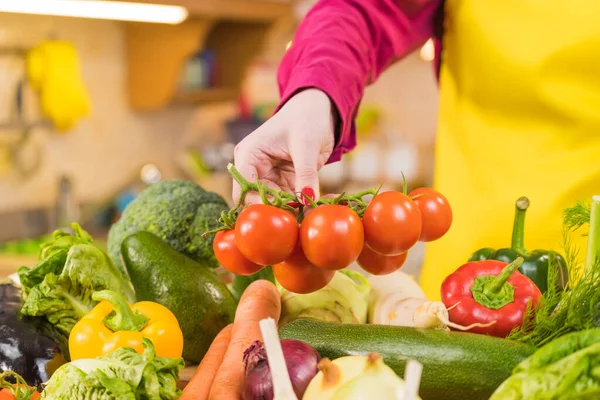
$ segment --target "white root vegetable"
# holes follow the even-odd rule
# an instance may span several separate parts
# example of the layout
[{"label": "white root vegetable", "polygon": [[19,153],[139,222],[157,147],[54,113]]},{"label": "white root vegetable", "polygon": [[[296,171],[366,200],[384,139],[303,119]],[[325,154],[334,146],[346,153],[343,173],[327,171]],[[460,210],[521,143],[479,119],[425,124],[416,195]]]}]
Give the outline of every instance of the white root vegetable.
[{"label": "white root vegetable", "polygon": [[261,320],[259,324],[263,338],[268,361],[270,368],[272,377],[274,394],[274,400],[298,400],[293,389],[277,330],[277,326],[274,319],[269,318]]},{"label": "white root vegetable", "polygon": [[406,363],[404,381],[405,383],[404,400],[417,400],[421,378],[422,371],[423,367],[422,364],[415,360],[410,360]]},{"label": "white root vegetable", "polygon": [[453,323],[449,319],[448,310],[442,302],[434,302],[419,298],[404,298],[395,295],[389,297],[380,308],[380,314],[378,318],[380,324],[424,328],[445,329],[449,327],[460,330],[468,330],[478,326],[489,326],[495,322],[484,324],[474,324],[467,326],[463,326]]},{"label": "white root vegetable", "polygon": [[397,301],[406,298],[417,298],[426,299],[424,292],[414,279],[409,275],[400,271],[397,271],[391,274],[383,276],[376,276],[372,275],[368,277],[369,282],[371,285],[371,292],[369,298],[369,302],[368,319],[369,323],[378,324],[387,324],[385,316],[387,312],[382,313],[381,307],[392,297]]},{"label": "white root vegetable", "polygon": [[434,301],[428,301],[422,289],[411,276],[400,271],[396,271],[395,273],[383,276],[369,276],[368,280],[371,285],[371,291],[369,305],[368,322],[374,324],[402,326],[421,328],[447,329],[449,327],[460,330],[468,330],[478,326],[488,326],[494,324],[473,324],[466,327],[453,323],[449,319],[448,310],[442,302]]}]

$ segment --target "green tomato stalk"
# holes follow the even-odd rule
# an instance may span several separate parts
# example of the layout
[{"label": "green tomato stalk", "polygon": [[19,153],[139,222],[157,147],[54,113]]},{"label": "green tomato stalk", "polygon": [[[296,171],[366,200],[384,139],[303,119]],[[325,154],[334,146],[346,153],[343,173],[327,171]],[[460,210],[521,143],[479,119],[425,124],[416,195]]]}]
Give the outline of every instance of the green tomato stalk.
[{"label": "green tomato stalk", "polygon": [[[233,229],[239,213],[244,207],[246,195],[251,192],[257,192],[260,196],[263,204],[274,206],[292,212],[298,211],[298,217],[299,223],[302,219],[303,215],[304,203],[314,208],[321,205],[340,205],[347,206],[354,210],[361,217],[368,204],[363,198],[366,196],[374,196],[379,193],[381,186],[377,189],[373,188],[353,194],[347,194],[343,193],[334,198],[322,198],[315,200],[302,193],[290,193],[269,187],[265,182],[251,182],[244,178],[231,162],[227,167],[228,172],[240,187],[240,197],[235,207],[227,211],[223,211],[219,219],[220,226],[218,228],[205,232],[202,236],[210,235],[223,230]],[[406,180],[403,188],[406,194],[407,189]]]},{"label": "green tomato stalk", "polygon": [[[30,387],[26,382],[20,375],[13,371],[6,371],[0,374],[0,391],[8,390],[12,395],[15,399],[24,400],[29,400],[38,390],[34,387]],[[12,385],[8,380],[8,378],[12,378],[16,383]]]},{"label": "green tomato stalk", "polygon": [[[380,189],[370,189],[353,194],[347,194],[343,193],[334,198],[321,198],[316,201],[301,193],[294,194],[274,189],[269,187],[264,183],[257,182],[253,183],[245,179],[233,164],[229,164],[227,168],[229,173],[232,177],[240,186],[241,190],[240,197],[235,209],[239,209],[243,206],[246,195],[250,192],[258,192],[264,204],[271,205],[290,210],[295,209],[291,204],[302,206],[301,200],[308,202],[311,206],[315,207],[319,205],[330,204],[356,205],[366,208],[367,204],[363,199],[365,196],[377,194]],[[302,200],[297,196],[302,196]]]},{"label": "green tomato stalk", "polygon": [[235,209],[239,209],[243,206],[246,195],[250,192],[258,192],[264,204],[272,205],[286,209],[294,210],[294,209],[286,204],[290,202],[297,202],[298,200],[296,195],[268,187],[264,182],[261,184],[257,177],[257,182],[253,183],[245,179],[231,162],[227,167],[228,172],[232,177],[241,187],[240,197]]}]

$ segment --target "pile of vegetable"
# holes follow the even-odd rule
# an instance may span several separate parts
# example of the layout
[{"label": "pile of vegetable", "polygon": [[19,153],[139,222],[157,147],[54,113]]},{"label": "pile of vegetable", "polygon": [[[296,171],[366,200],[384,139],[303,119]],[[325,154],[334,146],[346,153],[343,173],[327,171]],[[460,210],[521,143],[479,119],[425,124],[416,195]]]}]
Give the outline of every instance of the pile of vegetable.
[{"label": "pile of vegetable", "polygon": [[[242,295],[234,323],[221,331],[181,396],[181,400],[203,399],[264,400],[280,399],[284,400],[359,399],[369,398],[404,399],[405,385],[395,370],[387,366],[380,354],[370,352],[364,355],[324,358],[322,352],[308,341],[290,338],[279,341],[276,324],[280,314],[279,292],[273,284],[267,281],[261,280],[252,283]],[[304,319],[287,325],[288,327],[301,322],[312,323]],[[335,324],[312,322],[329,326]],[[339,326],[368,326],[354,324],[348,325]],[[316,336],[319,332],[312,330]]]},{"label": "pile of vegetable", "polygon": [[[216,335],[233,320],[236,304],[234,296],[215,273],[210,238],[202,238],[200,234],[216,225],[218,216],[226,203],[222,198],[188,182],[166,181],[154,185],[132,203],[129,222],[121,222],[113,230],[113,236],[132,230],[118,245],[118,255],[112,260],[77,223],[72,224],[72,233],[57,231],[40,246],[39,261],[34,267],[19,267],[15,283],[0,286],[2,303],[1,314],[4,325],[0,332],[0,359],[7,383],[26,383],[32,386],[13,386],[16,398],[27,398],[25,390],[40,394],[35,389],[42,389],[41,398],[164,399],[177,399],[180,394],[176,384],[185,360],[200,362]],[[148,204],[154,202],[165,207],[150,219]],[[194,225],[180,219],[192,209]],[[179,246],[185,243],[185,250],[177,251],[167,241]],[[133,211],[137,209],[149,212],[145,215]],[[185,254],[193,255],[200,263]],[[211,218],[210,210],[217,210]],[[145,222],[150,225],[140,230]],[[166,216],[167,209],[174,214]]]},{"label": "pile of vegetable", "polygon": [[[442,302],[429,302],[416,283],[397,269],[386,276],[370,275],[364,284],[359,281],[334,291],[350,270],[337,271],[325,287],[306,294],[292,292],[279,281],[283,309],[289,308],[279,319],[282,352],[291,382],[291,389],[282,391],[287,397],[276,397],[277,382],[285,381],[285,375],[269,366],[271,361],[266,342],[253,342],[241,358],[247,379],[233,390],[243,399],[298,398],[307,399],[369,398],[375,394],[382,398],[396,398],[402,384],[384,377],[387,368],[397,380],[404,373],[410,359],[417,359],[424,366],[419,395],[424,399],[537,399],[543,394],[558,399],[574,388],[579,396],[598,396],[597,333],[592,327],[598,324],[598,270],[597,221],[596,198],[591,208],[580,204],[566,212],[567,227],[578,227],[590,223],[588,255],[582,278],[578,280],[573,256],[567,246],[565,258],[555,252],[542,250],[526,251],[523,247],[524,213],[529,204],[525,197],[517,201],[512,245],[510,249],[491,250],[484,256],[476,255],[446,278],[441,288]],[[357,289],[368,294],[368,325],[361,319],[349,318],[348,310],[362,309],[365,297],[351,295]],[[301,361],[287,363],[288,358],[297,360],[288,348],[292,343],[306,355]],[[299,218],[301,236],[302,224],[323,205],[314,203],[308,214]],[[235,243],[239,221],[246,207],[227,232]],[[307,370],[314,374],[304,393],[299,395],[298,387],[305,387]],[[307,260],[309,254],[296,242],[293,255],[298,258],[299,247]],[[238,256],[246,257],[238,247]],[[232,218],[233,212],[221,219]],[[357,215],[364,214],[358,206]],[[336,300],[341,295],[345,301]]]},{"label": "pile of vegetable", "polygon": [[[40,245],[39,263],[17,270],[21,287],[0,284],[2,328],[0,332],[0,398],[67,398],[192,400],[317,399],[526,399],[600,396],[600,197],[565,210],[565,256],[550,250],[527,251],[524,246],[524,224],[528,198],[517,199],[511,248],[479,250],[445,279],[440,288],[442,301],[429,301],[417,283],[400,270],[414,244],[441,239],[452,223],[452,210],[443,195],[429,188],[378,193],[375,189],[316,200],[305,194],[284,193],[244,179],[231,165],[228,170],[243,189],[239,204],[231,210],[221,197],[187,181],[165,181],[154,184],[130,204],[109,235],[109,256],[75,223],[73,233],[57,232]],[[589,225],[586,261],[580,266],[568,237]],[[182,393],[176,386],[185,360],[200,364]],[[219,264],[236,276],[229,288],[214,270]],[[244,198],[251,190],[260,193],[263,204],[244,205]]]},{"label": "pile of vegetable", "polygon": [[[408,252],[418,241],[429,242],[440,238],[449,230],[452,220],[452,211],[444,196],[432,189],[420,188],[408,194],[406,183],[403,192],[392,191],[380,193],[373,189],[354,194],[342,194],[334,198],[323,197],[317,200],[303,193],[299,195],[279,191],[268,187],[264,184],[252,183],[243,178],[232,164],[227,169],[241,187],[241,196],[237,206],[220,216],[221,227],[205,234],[217,233],[213,243],[214,252],[217,259],[224,268],[237,275],[251,275],[260,271],[266,266],[272,266],[274,275],[278,283],[290,292],[302,294],[314,292],[326,286],[333,278],[335,271],[345,269],[356,261],[366,272],[376,275],[389,274],[397,270],[404,264]],[[244,206],[245,196],[252,191],[260,193],[263,203]],[[374,196],[369,203],[363,199],[367,196]]]}]

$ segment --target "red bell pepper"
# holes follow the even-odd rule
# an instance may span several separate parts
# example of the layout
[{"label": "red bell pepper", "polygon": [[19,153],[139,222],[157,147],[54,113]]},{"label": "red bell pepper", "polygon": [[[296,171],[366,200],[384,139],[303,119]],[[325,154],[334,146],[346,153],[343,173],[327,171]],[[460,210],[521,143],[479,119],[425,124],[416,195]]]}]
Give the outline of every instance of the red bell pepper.
[{"label": "red bell pepper", "polygon": [[469,330],[470,332],[486,334],[504,338],[511,332],[514,327],[521,327],[529,302],[533,308],[538,303],[541,293],[533,281],[516,270],[523,264],[523,258],[519,257],[510,264],[494,260],[489,260],[470,262],[460,267],[443,281],[441,288],[442,301],[448,309],[450,322],[461,325],[481,324]]}]

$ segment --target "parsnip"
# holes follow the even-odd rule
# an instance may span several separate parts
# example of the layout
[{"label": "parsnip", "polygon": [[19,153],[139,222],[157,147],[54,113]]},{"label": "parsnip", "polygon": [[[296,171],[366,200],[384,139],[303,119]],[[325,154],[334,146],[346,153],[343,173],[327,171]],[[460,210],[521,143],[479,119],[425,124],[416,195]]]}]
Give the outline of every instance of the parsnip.
[{"label": "parsnip", "polygon": [[377,276],[371,275],[367,277],[371,286],[371,292],[369,298],[369,302],[368,319],[369,323],[385,323],[385,318],[382,319],[381,307],[391,296],[397,299],[410,298],[419,298],[426,299],[424,292],[413,278],[409,275],[400,271],[397,271],[391,274],[383,276]]},{"label": "parsnip", "polygon": [[402,326],[421,328],[447,329],[450,327],[460,330],[468,330],[476,326],[485,326],[492,325],[473,324],[469,326],[462,326],[449,321],[449,317],[448,310],[442,302],[434,302],[419,298],[402,298],[401,295],[392,295],[385,301],[379,309],[379,314],[375,316],[378,324]]}]

